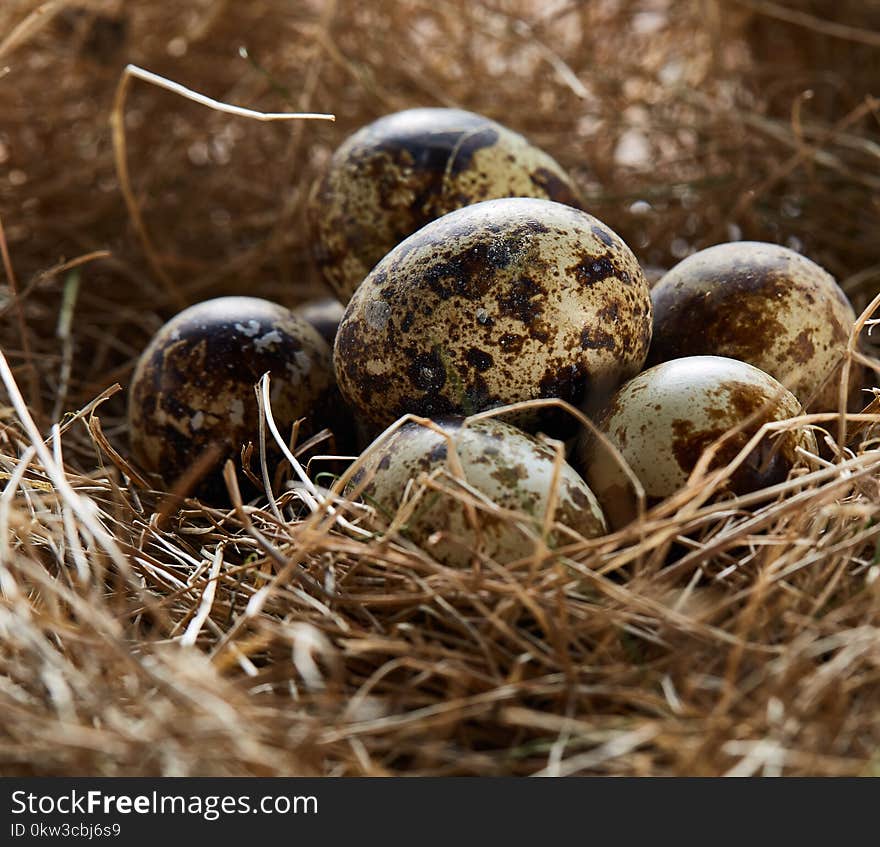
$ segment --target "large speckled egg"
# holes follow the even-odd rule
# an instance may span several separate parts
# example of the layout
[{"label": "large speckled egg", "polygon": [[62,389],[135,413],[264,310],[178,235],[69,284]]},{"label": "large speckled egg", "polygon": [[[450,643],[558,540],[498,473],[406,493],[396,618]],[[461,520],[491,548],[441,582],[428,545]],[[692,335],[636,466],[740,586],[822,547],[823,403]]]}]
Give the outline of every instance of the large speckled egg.
[{"label": "large speckled egg", "polygon": [[340,322],[346,307],[334,298],[322,298],[302,303],[293,310],[294,314],[302,318],[316,329],[332,349]]},{"label": "large speckled egg", "polygon": [[[653,288],[654,328],[649,365],[682,356],[706,354],[733,357],[757,366],[783,383],[811,410],[826,410],[838,408],[838,380],[833,378],[843,356],[855,318],[852,307],[832,276],[814,262],[786,247],[753,241],[716,245],[692,255],[671,269]],[[853,387],[861,380],[860,367],[853,367]]]},{"label": "large speckled egg", "polygon": [[427,223],[453,210],[487,199],[518,196],[544,198],[576,206],[581,202],[569,177],[552,158],[518,134],[485,117],[459,109],[419,108],[388,115],[366,126],[347,139],[336,152],[322,181],[317,184],[308,208],[316,246],[315,257],[325,279],[345,303],[365,276],[390,249]]},{"label": "large speckled egg", "polygon": [[[606,395],[643,366],[651,336],[650,294],[638,262],[623,240],[597,219],[571,207],[546,200],[511,198],[483,202],[451,213],[425,226],[391,251],[367,277],[350,302],[337,335],[333,358],[341,391],[364,421],[382,427],[408,412],[430,417],[443,414],[469,414],[494,406],[537,398],[560,398],[576,406]],[[559,413],[544,415],[534,424],[551,434],[561,435]]]},{"label": "large speckled egg", "polygon": [[[801,414],[801,407],[795,396],[771,376],[744,362],[717,356],[696,356],[672,360],[646,370],[620,388],[597,419],[599,428],[619,451],[644,488],[649,507],[682,488],[706,448],[733,429],[742,427],[722,444],[710,469],[726,466],[765,423],[788,419]],[[800,446],[815,454],[816,440],[810,429],[798,428],[766,436],[732,475],[727,485],[734,494],[744,494],[785,481],[794,466],[803,462],[796,449]],[[608,449],[588,434],[580,439],[577,450],[577,463],[603,507],[610,524],[617,529],[635,517],[637,505],[632,485]]]},{"label": "large speckled egg", "polygon": [[[220,473],[224,459],[232,457],[238,467],[241,446],[250,440],[257,448],[259,436],[259,416],[254,387],[264,373],[269,372],[272,413],[281,433],[286,436],[297,419],[307,418],[303,434],[315,429],[320,419],[326,419],[336,393],[329,347],[312,326],[275,303],[252,297],[222,297],[190,306],[166,323],[153,338],[139,360],[130,385],[128,413],[131,443],[135,456],[146,469],[157,472],[168,486],[174,484],[207,450],[216,451],[216,462],[195,492],[210,499],[223,499],[226,490]],[[274,442],[267,429],[267,444],[275,457]]]},{"label": "large speckled egg", "polygon": [[[362,498],[388,520],[396,514],[398,509],[418,497],[412,514],[405,523],[405,534],[441,561],[452,566],[466,566],[476,553],[504,564],[533,554],[535,544],[528,533],[541,535],[553,483],[556,454],[552,447],[497,419],[467,420],[447,417],[437,422],[439,431],[411,421],[372,448],[348,488],[350,494],[364,485]],[[601,509],[585,481],[564,461],[560,467],[554,520],[588,539],[605,533],[605,522]],[[461,491],[450,451],[453,447],[472,498],[484,497],[503,510],[477,508],[477,530],[469,519],[465,507],[454,496],[421,489],[420,480],[429,475],[445,487]],[[553,546],[572,540],[562,532],[554,532],[548,541]]]}]

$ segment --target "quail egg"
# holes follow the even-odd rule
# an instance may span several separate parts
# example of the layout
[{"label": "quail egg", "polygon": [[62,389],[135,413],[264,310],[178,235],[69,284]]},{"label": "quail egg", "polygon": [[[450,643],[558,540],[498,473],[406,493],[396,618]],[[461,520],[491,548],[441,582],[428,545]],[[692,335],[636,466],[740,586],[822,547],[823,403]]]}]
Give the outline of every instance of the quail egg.
[{"label": "quail egg", "polygon": [[[783,383],[812,411],[832,410],[838,407],[838,380],[834,378],[855,320],[853,308],[832,276],[814,262],[786,247],[754,241],[716,245],[692,255],[671,269],[652,290],[654,328],[649,365],[682,356],[707,354],[736,358],[760,368]],[[861,380],[861,368],[853,367],[853,387]]]},{"label": "quail egg", "polygon": [[[215,456],[214,468],[206,474],[195,493],[210,499],[223,499],[226,490],[220,473],[225,458],[237,459],[241,446],[248,441],[259,443],[259,416],[254,386],[265,372],[271,372],[270,393],[272,413],[281,433],[286,434],[297,419],[307,418],[307,425],[327,417],[335,394],[330,348],[312,326],[277,304],[253,297],[221,297],[191,306],[174,317],[159,330],[139,359],[129,390],[128,418],[131,443],[135,457],[146,469],[157,473],[170,486],[210,450]],[[267,435],[268,446],[272,449],[271,435]]]},{"label": "quail egg", "polygon": [[[404,533],[446,565],[466,567],[476,552],[503,564],[532,555],[535,545],[529,534],[540,536],[554,483],[555,451],[551,446],[495,418],[472,421],[451,417],[438,420],[437,430],[411,421],[372,448],[348,488],[349,495],[362,488],[362,499],[390,520],[404,504],[414,508],[405,525]],[[595,497],[584,480],[564,461],[559,469],[554,520],[588,539],[605,533],[605,520]],[[506,512],[500,515],[495,507],[477,508],[476,529],[459,498],[429,488],[423,490],[422,482],[427,476],[477,502],[491,501]],[[551,533],[550,545],[565,543],[567,536],[562,531]],[[456,475],[457,465],[462,469],[464,486]],[[450,461],[452,449],[458,461]]]},{"label": "quail egg", "polygon": [[[598,418],[598,427],[616,447],[644,488],[649,507],[683,487],[705,449],[732,430],[739,429],[721,444],[711,468],[725,467],[765,423],[794,417],[802,413],[798,399],[775,379],[750,364],[724,357],[696,356],[672,360],[648,369],[619,388]],[[785,481],[792,468],[803,461],[796,448],[816,453],[815,435],[803,427],[767,435],[732,475],[728,484],[734,494],[744,494]],[[595,438],[585,434],[578,443],[577,464],[599,500],[612,527],[619,528],[636,516],[636,499],[631,483],[608,449]]]},{"label": "quail egg", "polygon": [[316,329],[332,349],[338,327],[345,310],[344,306],[337,300],[333,298],[323,298],[306,302],[296,307],[293,311],[295,315],[302,318]]},{"label": "quail egg", "polygon": [[308,209],[316,246],[315,258],[327,283],[345,303],[369,271],[394,246],[428,222],[448,212],[485,199],[518,196],[545,198],[576,206],[581,204],[572,181],[552,158],[518,134],[481,115],[457,109],[419,108],[392,114],[367,125],[346,140],[333,156],[326,174],[315,188]]},{"label": "quail egg", "polygon": [[[644,363],[651,335],[650,292],[637,260],[622,239],[597,219],[567,205],[539,199],[508,198],[477,203],[433,221],[394,248],[368,276],[349,303],[337,335],[333,358],[341,391],[362,420],[379,428],[408,412],[430,417],[445,414],[469,414],[494,406],[537,398],[560,398],[577,406],[607,396],[618,384],[637,373]],[[562,436],[559,409],[538,419],[533,427]]]}]

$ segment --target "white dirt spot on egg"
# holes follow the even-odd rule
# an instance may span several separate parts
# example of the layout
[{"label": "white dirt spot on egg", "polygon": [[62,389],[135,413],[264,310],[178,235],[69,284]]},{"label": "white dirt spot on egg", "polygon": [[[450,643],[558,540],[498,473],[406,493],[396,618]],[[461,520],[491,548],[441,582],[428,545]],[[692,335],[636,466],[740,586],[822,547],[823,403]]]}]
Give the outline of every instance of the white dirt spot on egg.
[{"label": "white dirt spot on egg", "polygon": [[365,308],[365,316],[368,323],[373,330],[383,330],[389,320],[391,313],[391,308],[390,304],[383,300],[373,300],[368,303]]},{"label": "white dirt spot on egg", "polygon": [[190,426],[193,431],[198,431],[203,427],[205,419],[204,413],[200,410],[190,417]]},{"label": "white dirt spot on egg", "polygon": [[234,328],[249,338],[255,337],[261,330],[261,325],[259,321],[251,319],[246,324],[238,323],[234,323]]},{"label": "white dirt spot on egg", "polygon": [[278,330],[272,330],[259,338],[254,338],[253,345],[257,352],[262,352],[267,349],[271,349],[282,341],[282,336]]},{"label": "white dirt spot on egg", "polygon": [[293,357],[297,367],[301,373],[306,374],[311,368],[311,359],[305,351],[299,350],[294,352]]}]

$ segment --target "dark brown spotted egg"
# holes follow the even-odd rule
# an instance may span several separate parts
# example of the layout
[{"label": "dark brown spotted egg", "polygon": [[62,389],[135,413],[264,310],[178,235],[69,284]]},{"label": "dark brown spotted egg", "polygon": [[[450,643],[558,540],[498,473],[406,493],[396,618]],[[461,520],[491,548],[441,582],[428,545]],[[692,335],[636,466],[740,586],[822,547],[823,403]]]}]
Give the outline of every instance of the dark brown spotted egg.
[{"label": "dark brown spotted egg", "polygon": [[518,196],[545,198],[577,206],[581,203],[572,181],[552,158],[518,134],[485,117],[459,109],[419,108],[388,115],[366,126],[347,139],[336,152],[322,181],[317,184],[308,209],[316,246],[315,257],[326,281],[345,304],[370,270],[394,246],[427,223],[453,210],[487,199]]},{"label": "dark brown spotted egg", "polygon": [[[512,198],[482,202],[449,214],[425,226],[391,251],[366,278],[347,308],[336,339],[334,359],[341,392],[365,422],[380,428],[408,412],[430,417],[445,414],[469,414],[498,405],[539,398],[560,398],[575,405],[606,396],[621,382],[639,371],[646,357],[651,331],[651,307],[647,283],[633,254],[621,238],[594,217],[566,205],[538,199]],[[534,424],[553,435],[560,434],[558,417],[544,416]]]},{"label": "dark brown spotted egg", "polygon": [[[802,413],[797,398],[770,375],[744,362],[717,356],[697,356],[677,359],[652,367],[620,387],[598,418],[598,427],[618,450],[644,488],[648,507],[666,498],[684,486],[705,449],[728,433],[732,433],[721,445],[709,469],[727,466],[765,423],[789,419]],[[729,479],[728,487],[734,494],[744,494],[785,481],[793,467],[804,462],[797,448],[816,453],[816,442],[812,431],[801,427],[765,436]],[[606,446],[590,436],[584,436],[577,446],[577,462],[614,528],[619,528],[636,516],[637,502],[631,483]]]},{"label": "dark brown spotted egg", "polygon": [[298,306],[293,310],[294,314],[302,318],[316,329],[332,349],[338,327],[346,307],[334,298],[322,298],[316,300],[308,301]]},{"label": "dark brown spotted egg", "polygon": [[[785,384],[810,410],[829,410],[838,408],[838,380],[833,378],[840,365],[855,318],[852,307],[832,276],[811,260],[785,247],[761,242],[738,242],[713,246],[688,257],[666,273],[653,289],[654,329],[649,364],[684,356],[707,354],[733,357],[757,366]],[[853,387],[861,380],[861,370],[853,367]]]},{"label": "dark brown spotted egg", "polygon": [[[554,483],[558,491],[551,520],[587,539],[605,533],[605,521],[595,497],[581,477],[564,461],[555,476],[556,452],[553,447],[497,419],[466,420],[446,417],[433,428],[411,421],[371,448],[348,488],[349,495],[361,489],[364,502],[372,505],[387,523],[402,509],[407,509],[402,531],[441,562],[453,566],[466,566],[477,555],[505,564],[534,554],[536,537],[541,538]],[[551,530],[547,541],[552,548],[577,538],[558,527]],[[477,504],[470,517],[457,494]]]},{"label": "dark brown spotted egg", "polygon": [[[319,417],[326,416],[335,391],[329,347],[312,326],[275,303],[252,297],[222,297],[190,306],[166,323],[155,335],[138,362],[130,387],[128,413],[131,443],[135,456],[144,468],[157,473],[170,486],[206,454],[215,456],[211,470],[196,492],[210,499],[224,498],[226,489],[221,477],[222,461],[232,457],[239,467],[240,447],[248,441],[259,444],[259,416],[254,386],[266,372],[270,372],[270,396],[272,412],[281,433],[286,437],[296,419],[307,418],[306,433]],[[267,443],[272,450],[274,442],[267,431]]]}]

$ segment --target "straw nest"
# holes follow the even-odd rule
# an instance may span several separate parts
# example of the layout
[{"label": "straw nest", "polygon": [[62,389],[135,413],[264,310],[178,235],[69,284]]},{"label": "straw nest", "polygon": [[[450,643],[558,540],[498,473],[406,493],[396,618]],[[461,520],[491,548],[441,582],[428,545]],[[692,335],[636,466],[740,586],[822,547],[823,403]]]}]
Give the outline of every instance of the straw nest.
[{"label": "straw nest", "polygon": [[[697,247],[742,236],[794,245],[834,272],[866,321],[880,284],[878,103],[869,96],[880,66],[880,6],[861,0],[608,0],[599,3],[438,0],[366,4],[345,0],[297,4],[96,0],[6,0],[0,10],[0,197],[2,232],[0,447],[0,770],[6,774],[68,775],[379,774],[864,774],[877,772],[880,683],[880,465],[875,412],[813,424],[833,430],[810,474],[742,501],[712,499],[720,473],[695,476],[686,490],[623,532],[549,553],[536,537],[534,556],[503,569],[488,561],[469,571],[447,569],[402,537],[373,534],[358,508],[321,490],[280,487],[269,497],[222,511],[143,486],[129,463],[122,390],[148,337],[183,303],[243,290],[291,305],[321,293],[310,263],[302,207],[312,181],[342,137],[371,118],[412,105],[455,105],[482,112],[528,135],[574,174],[593,213],[621,233],[647,267],[666,267]],[[119,98],[120,73],[130,61],[222,101],[268,111],[333,111],[337,122],[263,123],[224,115],[134,79]],[[111,131],[114,106],[132,192],[126,206]]]}]

